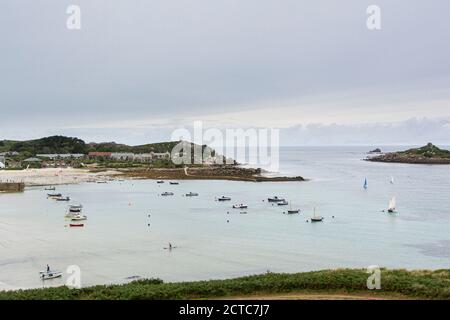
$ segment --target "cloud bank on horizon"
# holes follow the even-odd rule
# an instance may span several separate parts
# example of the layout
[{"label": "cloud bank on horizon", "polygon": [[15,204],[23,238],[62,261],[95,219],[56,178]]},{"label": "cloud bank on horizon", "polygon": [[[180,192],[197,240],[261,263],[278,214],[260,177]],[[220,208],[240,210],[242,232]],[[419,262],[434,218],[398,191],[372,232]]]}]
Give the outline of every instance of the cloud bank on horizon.
[{"label": "cloud bank on horizon", "polygon": [[[150,0],[121,1],[115,0],[33,1],[29,0],[3,0],[0,15],[0,138],[27,139],[49,134],[71,134],[89,141],[113,140],[133,144],[167,139],[173,129],[200,120],[217,127],[232,126],[281,127],[282,145],[365,144],[418,144],[429,141],[450,145],[450,41],[449,1],[444,0],[426,1],[350,0],[343,2],[328,0],[309,1],[287,0],[281,2],[273,0],[162,1]],[[382,30],[369,31],[366,26],[366,7],[375,3],[381,8]],[[66,9],[72,3],[81,7],[81,30],[68,30]]]}]

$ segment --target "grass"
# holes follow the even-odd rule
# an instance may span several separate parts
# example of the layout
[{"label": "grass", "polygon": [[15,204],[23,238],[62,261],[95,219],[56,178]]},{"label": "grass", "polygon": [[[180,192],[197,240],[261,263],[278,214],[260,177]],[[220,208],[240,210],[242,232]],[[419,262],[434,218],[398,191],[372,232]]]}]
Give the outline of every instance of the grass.
[{"label": "grass", "polygon": [[[77,289],[61,287],[0,292],[0,299],[33,299],[70,300],[75,299],[100,300],[132,299],[136,300],[147,299],[196,299],[221,298],[259,294],[272,294],[314,291],[328,293],[338,292],[355,293],[364,291],[370,293],[365,284],[369,275],[363,269],[340,269],[288,274],[270,273],[233,279],[172,283],[166,283],[158,279],[149,279],[136,281],[121,285],[101,285]],[[450,299],[450,270],[422,271],[390,270],[382,269],[381,276],[381,290],[369,291],[372,295],[387,294],[400,295],[411,298],[432,299]]]}]

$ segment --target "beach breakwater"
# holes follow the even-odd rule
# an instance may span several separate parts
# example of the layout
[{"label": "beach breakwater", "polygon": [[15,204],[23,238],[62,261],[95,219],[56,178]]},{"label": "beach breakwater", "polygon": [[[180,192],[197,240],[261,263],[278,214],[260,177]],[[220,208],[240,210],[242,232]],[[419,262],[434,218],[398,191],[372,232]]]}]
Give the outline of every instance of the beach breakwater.
[{"label": "beach breakwater", "polygon": [[14,182],[0,182],[0,192],[23,192],[25,187],[25,184],[22,182],[18,183]]}]

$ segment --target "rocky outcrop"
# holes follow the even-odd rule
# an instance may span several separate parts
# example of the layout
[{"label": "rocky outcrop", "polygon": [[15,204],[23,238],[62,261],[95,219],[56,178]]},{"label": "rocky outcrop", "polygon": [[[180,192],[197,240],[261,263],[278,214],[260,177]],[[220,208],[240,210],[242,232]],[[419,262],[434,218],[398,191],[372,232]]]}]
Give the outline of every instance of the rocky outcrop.
[{"label": "rocky outcrop", "polygon": [[430,143],[429,142],[426,146],[419,148],[410,149],[405,151],[387,153],[382,155],[371,157],[364,159],[368,161],[381,162],[399,163],[422,164],[450,164],[450,151],[441,149]]}]

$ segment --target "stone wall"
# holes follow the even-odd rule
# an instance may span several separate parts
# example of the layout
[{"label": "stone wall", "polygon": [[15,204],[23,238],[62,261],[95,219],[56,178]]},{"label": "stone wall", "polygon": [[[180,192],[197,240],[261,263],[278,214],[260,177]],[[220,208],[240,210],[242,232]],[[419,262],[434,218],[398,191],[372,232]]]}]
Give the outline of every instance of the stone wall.
[{"label": "stone wall", "polygon": [[0,182],[0,192],[20,192],[24,191],[25,184],[23,183],[4,182]]}]

